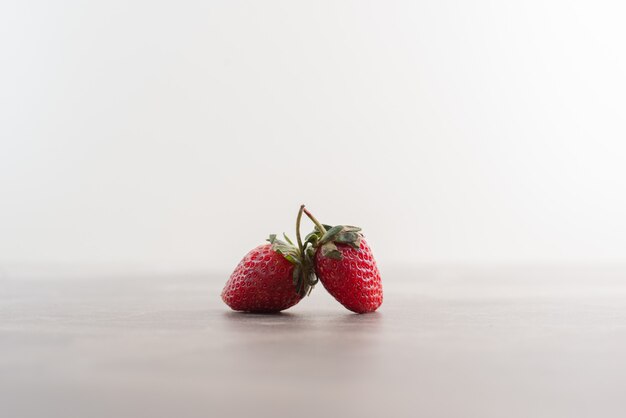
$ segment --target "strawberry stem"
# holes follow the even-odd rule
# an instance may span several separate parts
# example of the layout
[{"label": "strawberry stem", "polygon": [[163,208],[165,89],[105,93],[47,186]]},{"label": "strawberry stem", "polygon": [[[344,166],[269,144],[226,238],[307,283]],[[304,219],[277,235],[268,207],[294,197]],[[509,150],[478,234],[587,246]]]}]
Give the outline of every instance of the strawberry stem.
[{"label": "strawberry stem", "polygon": [[321,235],[324,235],[326,232],[326,230],[322,224],[302,205],[301,207],[301,211],[303,211],[316,226],[319,231],[320,231]]},{"label": "strawberry stem", "polygon": [[301,205],[301,206],[298,213],[296,223],[296,236],[299,249],[301,254],[304,254],[304,249],[301,237],[300,230],[300,226],[302,215],[304,210],[304,205]]}]

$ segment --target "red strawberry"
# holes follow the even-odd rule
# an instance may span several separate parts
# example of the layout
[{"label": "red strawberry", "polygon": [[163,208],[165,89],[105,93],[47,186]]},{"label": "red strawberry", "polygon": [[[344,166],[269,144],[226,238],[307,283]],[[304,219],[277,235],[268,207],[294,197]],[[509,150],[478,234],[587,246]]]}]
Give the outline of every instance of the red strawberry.
[{"label": "red strawberry", "polygon": [[310,291],[316,280],[312,275],[311,269],[303,269],[299,249],[291,244],[276,239],[275,234],[269,238],[270,244],[261,245],[250,251],[241,261],[235,269],[226,284],[221,295],[223,301],[234,310],[238,311],[261,312],[266,313],[282,311],[295,305]]},{"label": "red strawberry", "polygon": [[383,302],[383,292],[380,274],[370,248],[357,227],[342,225],[332,227],[320,224],[303,206],[302,209],[316,225],[316,230],[307,237],[306,242],[311,243],[315,251],[315,270],[318,277],[328,292],[347,309],[357,313],[374,312]]},{"label": "red strawberry", "polygon": [[324,255],[321,249],[316,252],[316,272],[323,285],[332,296],[349,310],[358,313],[374,312],[383,302],[383,292],[380,274],[370,248],[364,239],[361,239],[359,250],[345,244],[336,244],[337,249],[341,254],[341,259],[332,258]]}]

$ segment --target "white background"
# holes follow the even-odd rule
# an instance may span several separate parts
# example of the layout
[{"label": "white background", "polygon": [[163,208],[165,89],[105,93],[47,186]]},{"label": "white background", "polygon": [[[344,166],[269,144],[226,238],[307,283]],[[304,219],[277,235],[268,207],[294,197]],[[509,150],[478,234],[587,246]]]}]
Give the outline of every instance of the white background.
[{"label": "white background", "polygon": [[382,266],[419,263],[594,262],[626,262],[626,123],[626,8],[621,1],[379,1],[262,1],[66,1],[62,2],[5,0],[0,3],[0,267],[8,271],[26,266],[163,271],[229,270],[270,232],[291,232],[299,203],[304,203],[325,222],[362,225]]}]

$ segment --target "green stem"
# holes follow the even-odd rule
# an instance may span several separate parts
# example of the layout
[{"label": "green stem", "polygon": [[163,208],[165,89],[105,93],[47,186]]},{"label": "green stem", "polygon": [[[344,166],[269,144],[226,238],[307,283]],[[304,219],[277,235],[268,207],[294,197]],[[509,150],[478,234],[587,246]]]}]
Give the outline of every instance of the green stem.
[{"label": "green stem", "polygon": [[320,222],[302,205],[301,207],[301,211],[303,211],[316,226],[322,235],[326,234],[326,230]]},{"label": "green stem", "polygon": [[300,230],[300,225],[302,216],[304,209],[305,205],[301,205],[301,206],[298,213],[296,223],[296,235],[298,246],[300,250],[300,253],[302,254],[304,253],[304,249],[301,237]]}]

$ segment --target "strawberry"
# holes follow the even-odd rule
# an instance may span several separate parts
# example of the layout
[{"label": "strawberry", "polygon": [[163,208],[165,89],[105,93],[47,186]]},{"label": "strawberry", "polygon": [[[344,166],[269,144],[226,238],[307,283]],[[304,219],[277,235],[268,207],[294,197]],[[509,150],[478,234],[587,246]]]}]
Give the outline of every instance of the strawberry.
[{"label": "strawberry", "polygon": [[339,302],[348,309],[357,313],[374,312],[383,302],[383,293],[381,277],[371,250],[363,236],[360,228],[346,225],[329,226],[323,225],[302,205],[301,209],[315,224],[317,229],[306,237],[305,248],[309,251],[314,248],[314,264],[316,275],[329,293]]},{"label": "strawberry", "polygon": [[260,245],[249,252],[239,263],[227,282],[221,294],[222,299],[232,310],[265,313],[279,312],[291,307],[298,303],[305,295],[309,293],[317,280],[313,273],[312,264],[304,259],[299,247],[295,247],[285,235],[286,242],[276,239],[276,235],[271,235],[268,240],[270,244]]}]

